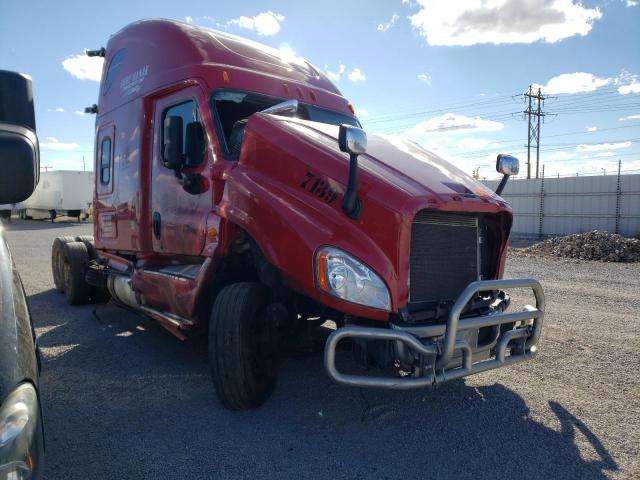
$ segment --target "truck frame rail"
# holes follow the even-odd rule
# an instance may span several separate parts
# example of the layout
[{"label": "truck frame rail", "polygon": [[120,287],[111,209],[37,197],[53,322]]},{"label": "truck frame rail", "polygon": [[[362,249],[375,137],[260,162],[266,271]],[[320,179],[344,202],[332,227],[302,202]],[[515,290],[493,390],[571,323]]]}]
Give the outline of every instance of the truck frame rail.
[{"label": "truck frame rail", "polygon": [[[324,361],[327,374],[338,383],[353,386],[393,389],[408,389],[425,387],[527,360],[535,356],[544,318],[545,300],[543,289],[537,280],[531,278],[473,281],[460,295],[451,309],[446,323],[416,326],[401,326],[392,324],[390,328],[351,326],[339,328],[329,336],[326,343]],[[417,355],[430,360],[430,368],[419,368],[414,376],[394,377],[344,374],[336,368],[336,349],[339,342],[346,338],[393,341],[402,348],[407,348]],[[536,306],[527,305],[520,312],[500,313],[464,318],[460,318],[465,307],[475,294],[482,291],[510,289],[527,288],[533,290]],[[472,349],[467,341],[457,338],[458,332],[530,320],[531,324],[505,331],[498,335],[493,358],[474,363]],[[462,354],[462,366],[447,369],[456,351]],[[511,343],[520,340],[523,347],[506,355]]]}]

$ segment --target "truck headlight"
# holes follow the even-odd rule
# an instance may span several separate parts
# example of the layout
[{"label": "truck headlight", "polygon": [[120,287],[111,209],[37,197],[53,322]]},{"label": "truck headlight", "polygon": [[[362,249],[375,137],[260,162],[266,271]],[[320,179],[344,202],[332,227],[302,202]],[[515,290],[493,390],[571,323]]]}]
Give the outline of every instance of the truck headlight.
[{"label": "truck headlight", "polygon": [[35,388],[30,383],[23,383],[9,394],[0,408],[0,479],[24,480],[32,478],[38,461],[42,455],[42,445],[40,421],[40,412]]},{"label": "truck headlight", "polygon": [[365,265],[347,253],[335,247],[323,247],[316,253],[316,278],[318,286],[324,291],[338,298],[365,306],[390,311],[390,297],[389,292],[385,284],[379,276]]}]

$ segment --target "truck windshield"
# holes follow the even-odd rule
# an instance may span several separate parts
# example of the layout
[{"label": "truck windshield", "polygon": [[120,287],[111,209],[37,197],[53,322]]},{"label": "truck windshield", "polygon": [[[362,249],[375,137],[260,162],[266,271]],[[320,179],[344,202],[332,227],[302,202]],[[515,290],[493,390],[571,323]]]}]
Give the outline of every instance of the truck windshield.
[{"label": "truck windshield", "polygon": [[[288,99],[260,94],[227,90],[221,90],[213,93],[210,98],[210,104],[217,128],[228,154],[236,156],[235,142],[232,138],[234,134],[234,126],[238,126],[252,114],[282,102]],[[360,127],[358,120],[354,117],[338,112],[311,105],[300,103],[298,118],[323,123],[335,125],[345,124]]]}]

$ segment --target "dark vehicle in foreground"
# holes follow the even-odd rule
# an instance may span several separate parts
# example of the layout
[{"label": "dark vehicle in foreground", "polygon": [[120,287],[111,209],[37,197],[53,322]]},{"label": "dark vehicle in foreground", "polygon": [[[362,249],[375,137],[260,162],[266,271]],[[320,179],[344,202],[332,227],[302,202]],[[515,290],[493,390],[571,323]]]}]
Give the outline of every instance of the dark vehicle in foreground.
[{"label": "dark vehicle in foreground", "polygon": [[[346,385],[404,389],[422,387],[533,358],[542,326],[544,295],[538,282],[532,279],[502,279],[512,218],[510,207],[499,195],[509,175],[517,173],[518,159],[500,155],[496,166],[505,178],[495,193],[441,158],[414,143],[398,138],[365,135],[352,107],[325,75],[306,61],[231,35],[165,19],[136,22],[113,35],[106,47],[86,53],[105,58],[98,103],[87,110],[96,114],[94,238],[59,237],[52,249],[54,281],[71,305],[108,298],[155,320],[180,339],[208,330],[211,373],[218,397],[227,409],[247,409],[262,404],[273,389],[281,336],[301,339],[308,325],[332,320],[338,328],[325,341],[325,368],[331,379]],[[391,368],[395,374],[356,375],[338,370],[336,348],[344,340],[365,364]],[[534,291],[537,306],[508,314],[509,298],[505,290],[523,287]]]},{"label": "dark vehicle in foreground", "polygon": [[[39,397],[39,365],[34,332],[24,290],[20,278],[13,262],[0,225],[0,479],[34,479],[40,477],[44,455],[43,427]],[[38,141],[36,136],[31,81],[28,77],[14,72],[0,71],[0,204],[20,202],[26,199],[34,189],[38,181],[39,171],[39,156]]]}]

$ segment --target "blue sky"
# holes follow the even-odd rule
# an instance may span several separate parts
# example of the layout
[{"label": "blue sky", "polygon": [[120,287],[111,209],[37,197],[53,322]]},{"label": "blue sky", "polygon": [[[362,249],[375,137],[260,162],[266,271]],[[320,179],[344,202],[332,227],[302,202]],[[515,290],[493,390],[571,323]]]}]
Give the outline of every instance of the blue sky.
[{"label": "blue sky", "polygon": [[92,168],[94,116],[79,113],[97,100],[98,84],[94,79],[99,66],[80,56],[84,50],[105,46],[108,36],[134,20],[155,17],[171,18],[234,33],[302,56],[327,73],[356,108],[363,125],[370,132],[409,136],[446,157],[469,172],[479,166],[481,177],[495,178],[493,163],[497,152],[515,153],[524,164],[527,124],[522,119],[523,104],[519,96],[531,84],[539,85],[549,97],[543,108],[550,113],[542,126],[541,159],[548,175],[567,175],[614,172],[620,159],[624,170],[640,174],[640,3],[635,0],[585,0],[582,4],[569,0],[395,0],[360,2],[325,0],[320,3],[293,1],[251,2],[193,1],[111,2],[2,0],[0,7],[0,68],[30,73],[34,81],[37,123],[43,166],[75,169]]}]

